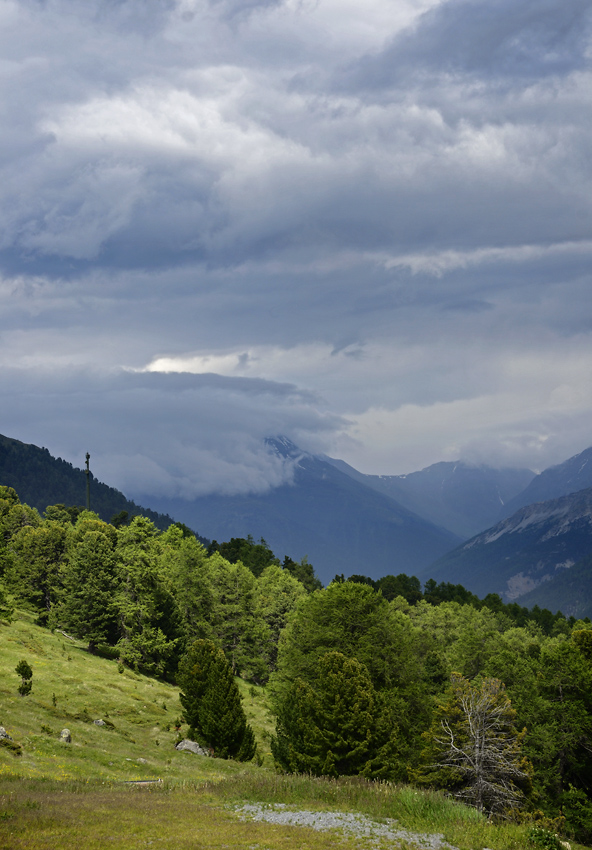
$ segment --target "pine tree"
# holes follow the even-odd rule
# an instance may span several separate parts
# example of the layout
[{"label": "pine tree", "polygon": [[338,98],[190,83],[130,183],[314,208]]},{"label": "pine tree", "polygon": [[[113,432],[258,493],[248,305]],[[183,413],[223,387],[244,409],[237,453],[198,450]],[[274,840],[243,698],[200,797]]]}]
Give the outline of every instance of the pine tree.
[{"label": "pine tree", "polygon": [[8,576],[11,588],[20,599],[38,613],[38,624],[46,625],[52,607],[55,602],[60,567],[65,560],[66,530],[61,524],[46,519],[37,527],[26,525],[20,528],[12,537],[9,548],[13,557]]},{"label": "pine tree", "polygon": [[142,517],[134,517],[131,523],[118,531],[117,560],[116,574],[118,586],[115,602],[118,613],[118,626],[120,637],[117,645],[121,658],[128,664],[142,668],[146,672],[163,676],[172,676],[178,664],[178,648],[182,643],[182,621],[169,576],[162,562],[162,547],[159,540],[159,532],[151,521]]},{"label": "pine tree", "polygon": [[254,758],[256,747],[253,732],[247,721],[241,702],[241,698],[230,666],[222,650],[209,640],[197,640],[190,647],[180,663],[177,680],[181,690],[180,700],[184,710],[184,717],[190,728],[190,736],[204,746],[212,749],[217,757],[246,761]]},{"label": "pine tree", "polygon": [[371,778],[387,778],[396,774],[396,731],[385,705],[376,693],[365,665],[338,652],[327,652],[318,663],[316,681],[311,685],[297,678],[287,693],[278,713],[276,737],[272,743],[272,751],[277,764],[288,772],[305,772],[325,776],[362,775]]},{"label": "pine tree", "polygon": [[99,644],[115,643],[117,622],[114,600],[117,588],[115,574],[117,533],[113,527],[99,520],[84,519],[79,521],[69,536],[66,561],[60,570],[61,584],[58,601],[52,613],[51,622],[61,625],[79,637],[87,640],[91,653]]}]

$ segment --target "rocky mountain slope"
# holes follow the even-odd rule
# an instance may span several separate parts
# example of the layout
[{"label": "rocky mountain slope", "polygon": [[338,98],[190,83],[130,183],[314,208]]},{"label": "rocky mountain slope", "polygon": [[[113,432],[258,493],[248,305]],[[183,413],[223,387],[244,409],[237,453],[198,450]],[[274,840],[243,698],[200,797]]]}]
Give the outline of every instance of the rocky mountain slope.
[{"label": "rocky mountain slope", "polygon": [[555,499],[588,488],[592,487],[592,446],[582,452],[569,458],[562,463],[548,468],[534,477],[522,491],[507,501],[499,518],[510,516],[521,507],[535,503]]},{"label": "rocky mountain slope", "polygon": [[592,555],[588,555],[568,570],[560,570],[551,581],[543,582],[534,589],[520,598],[520,604],[531,608],[536,605],[541,608],[546,608],[554,612],[560,611],[567,616],[573,616],[580,619],[587,617],[592,618]]},{"label": "rocky mountain slope", "polygon": [[[439,559],[430,569],[430,576],[437,580],[460,583],[481,597],[491,592],[499,593],[505,601],[520,600],[536,588],[548,583],[547,597],[551,591],[551,584],[582,559],[592,553],[592,487],[560,498],[520,508],[510,517],[471,539]],[[557,610],[557,606],[548,603],[544,606]]]}]

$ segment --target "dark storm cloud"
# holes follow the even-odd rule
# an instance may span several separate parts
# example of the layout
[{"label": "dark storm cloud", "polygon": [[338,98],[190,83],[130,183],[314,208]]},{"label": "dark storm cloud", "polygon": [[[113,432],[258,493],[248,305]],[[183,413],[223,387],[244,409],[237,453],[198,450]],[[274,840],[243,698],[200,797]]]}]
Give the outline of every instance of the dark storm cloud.
[{"label": "dark storm cloud", "polygon": [[370,88],[387,86],[414,75],[447,73],[481,78],[487,84],[497,84],[502,77],[513,87],[553,75],[564,75],[586,67],[592,20],[592,13],[588,0],[567,0],[562,4],[549,0],[448,0],[423,14],[413,27],[397,35],[387,47],[377,55],[360,59],[352,69],[352,77]]},{"label": "dark storm cloud", "polygon": [[0,380],[10,402],[0,414],[0,432],[40,443],[70,459],[89,449],[109,480],[138,496],[152,487],[170,493],[265,489],[290,475],[265,453],[263,437],[281,432],[311,447],[345,446],[350,460],[377,472],[399,472],[461,454],[556,461],[567,444],[580,451],[585,418],[592,412],[590,278],[592,202],[589,190],[592,141],[589,6],[579,0],[474,2],[302,0],[117,0],[49,0],[43,2],[0,0],[0,111],[4,128],[0,140]]},{"label": "dark storm cloud", "polygon": [[[19,95],[7,97],[7,123],[16,128],[8,149],[0,194],[1,251],[6,272],[72,275],[94,267],[155,269],[202,263],[225,267],[276,257],[313,260],[344,248],[366,251],[532,243],[584,238],[591,229],[590,200],[573,181],[575,157],[586,155],[590,143],[587,122],[576,116],[577,96],[570,115],[556,93],[533,90],[520,103],[521,81],[512,73],[510,92],[465,91],[477,68],[487,84],[498,72],[487,63],[526,44],[541,63],[540,80],[549,55],[570,57],[569,71],[582,66],[587,33],[587,8],[581,3],[556,4],[448,2],[425,12],[415,27],[401,31],[387,50],[372,60],[378,67],[411,68],[416,81],[376,109],[366,93],[344,97],[322,88],[325,72],[338,73],[337,61],[300,32],[305,14],[293,17],[279,4],[186,4],[115,3],[63,4],[56,0],[41,7],[26,3],[8,22],[7,32],[27,29],[23,44],[11,48]],[[282,14],[297,27],[292,41],[302,46],[300,62],[289,50],[280,74],[273,70],[279,59],[267,56]],[[439,74],[451,65],[457,78],[422,81],[422,69]],[[225,24],[232,9],[250,13],[234,26]],[[313,74],[299,87],[292,82],[304,66]]]}]

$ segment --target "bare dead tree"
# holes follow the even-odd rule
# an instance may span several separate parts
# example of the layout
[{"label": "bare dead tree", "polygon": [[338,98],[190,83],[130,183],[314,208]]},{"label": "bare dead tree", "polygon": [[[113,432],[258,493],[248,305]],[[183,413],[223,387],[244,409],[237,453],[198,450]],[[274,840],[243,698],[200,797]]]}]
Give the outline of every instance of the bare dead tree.
[{"label": "bare dead tree", "polygon": [[459,780],[454,796],[483,812],[502,816],[512,809],[520,808],[524,799],[522,788],[529,783],[528,763],[521,757],[521,743],[526,731],[519,733],[514,726],[515,714],[502,682],[492,678],[485,679],[479,684],[473,684],[460,676],[453,676],[453,696],[450,715],[440,718],[441,733],[433,735],[441,753],[440,760],[434,767],[452,768]]}]

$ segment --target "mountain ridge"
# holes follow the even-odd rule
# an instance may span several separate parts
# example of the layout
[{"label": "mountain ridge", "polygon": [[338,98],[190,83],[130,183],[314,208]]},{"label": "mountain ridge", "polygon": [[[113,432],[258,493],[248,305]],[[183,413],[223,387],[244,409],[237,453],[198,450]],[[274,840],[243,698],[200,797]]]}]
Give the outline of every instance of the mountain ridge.
[{"label": "mountain ridge", "polygon": [[[11,487],[16,491],[21,501],[36,509],[42,514],[49,505],[57,504],[84,507],[86,499],[86,472],[61,458],[56,458],[45,448],[0,435],[0,484]],[[175,521],[169,516],[139,505],[114,488],[101,482],[90,473],[91,509],[105,521],[109,521],[116,515],[125,511],[131,516],[141,514],[152,520],[159,529],[164,530]],[[206,538],[199,538],[207,544]]]},{"label": "mountain ridge", "polygon": [[518,495],[536,475],[529,469],[494,468],[483,465],[473,465],[461,461],[437,463],[416,472],[400,475],[368,475],[359,472],[341,460],[326,458],[335,466],[375,490],[389,496],[410,510],[465,539],[469,538],[498,521],[506,502]]},{"label": "mountain ridge", "polygon": [[448,530],[438,527],[392,499],[356,481],[320,456],[303,451],[284,437],[266,440],[270,449],[294,460],[293,482],[282,485],[267,493],[242,496],[203,496],[191,501],[157,498],[151,500],[160,510],[169,512],[188,524],[197,524],[212,539],[226,539],[230,536],[244,537],[249,533],[256,538],[263,537],[280,558],[285,552],[299,559],[307,555],[324,584],[338,574],[364,573],[374,578],[390,573],[419,574],[437,557],[460,542],[460,538]]},{"label": "mountain ridge", "polygon": [[433,579],[461,583],[475,594],[483,596],[489,593],[497,593],[506,601],[519,600],[543,583],[551,583],[562,570],[568,570],[592,552],[592,487],[554,499],[536,503],[520,508],[510,517],[487,529],[440,558],[430,567]]},{"label": "mountain ridge", "polygon": [[533,478],[531,482],[519,493],[506,504],[499,519],[509,516],[517,510],[526,505],[553,499],[592,487],[592,446],[560,463],[547,468]]}]

